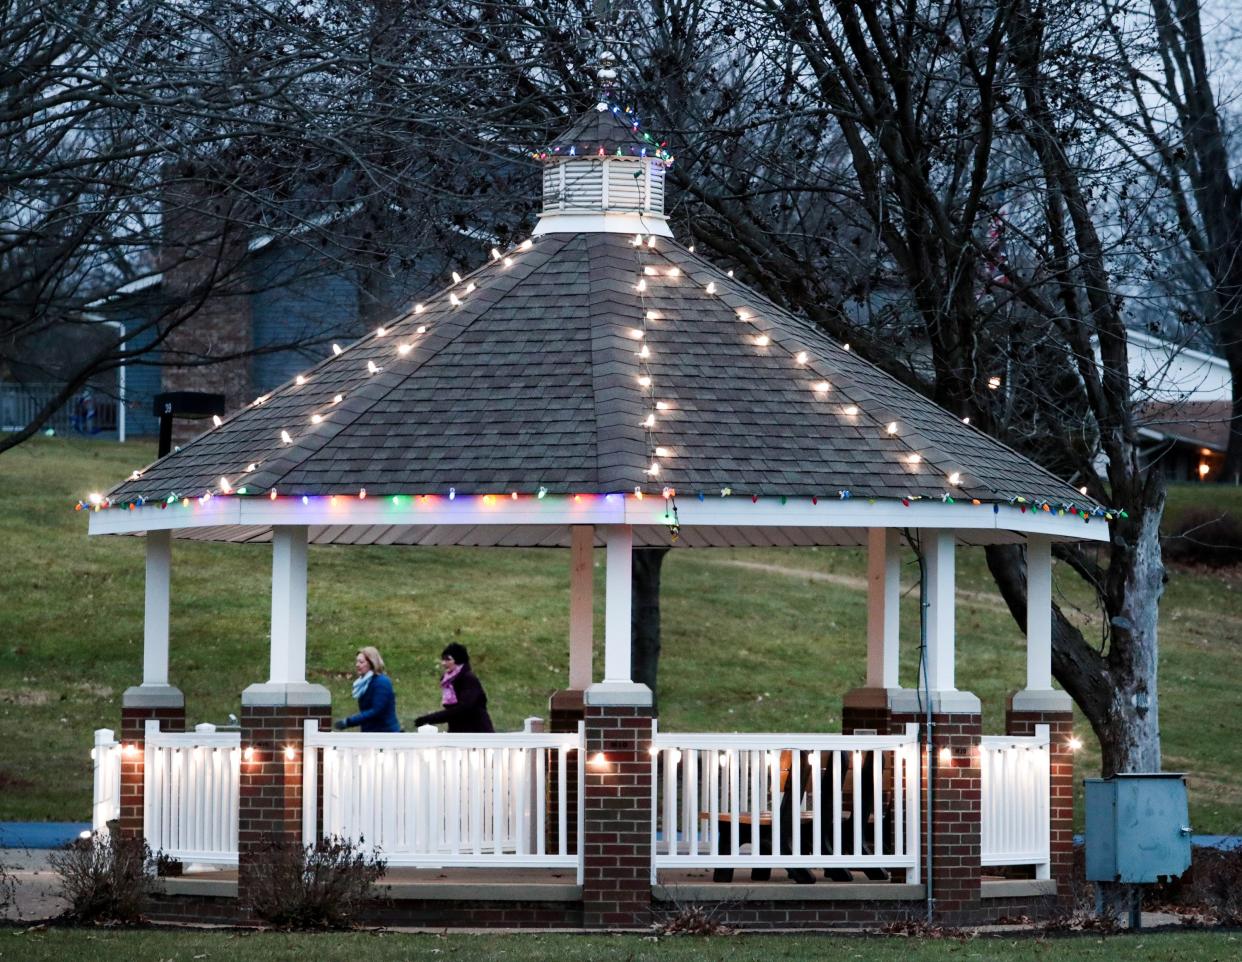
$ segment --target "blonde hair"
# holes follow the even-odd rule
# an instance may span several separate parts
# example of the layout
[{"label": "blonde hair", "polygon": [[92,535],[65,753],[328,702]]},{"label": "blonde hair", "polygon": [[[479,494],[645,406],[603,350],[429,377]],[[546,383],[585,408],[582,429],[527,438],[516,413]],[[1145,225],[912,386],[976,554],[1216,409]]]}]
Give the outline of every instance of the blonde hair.
[{"label": "blonde hair", "polygon": [[357,654],[364,656],[367,660],[375,674],[380,675],[385,674],[386,671],[384,661],[377,648],[373,646],[367,646],[358,650]]}]

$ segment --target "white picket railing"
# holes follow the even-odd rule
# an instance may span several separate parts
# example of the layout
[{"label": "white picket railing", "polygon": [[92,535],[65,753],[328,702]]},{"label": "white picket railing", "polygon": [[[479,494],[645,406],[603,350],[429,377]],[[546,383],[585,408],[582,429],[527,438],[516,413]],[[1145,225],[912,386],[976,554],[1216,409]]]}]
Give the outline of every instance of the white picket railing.
[{"label": "white picket railing", "polygon": [[114,731],[109,729],[95,730],[94,746],[91,752],[93,769],[92,831],[106,836],[109,822],[120,818],[121,758],[121,745],[115,740]]},{"label": "white picket railing", "polygon": [[239,732],[217,732],[213,725],[199,725],[193,733],[160,732],[158,720],[147,720],[145,732],[144,833],[151,850],[185,862],[236,864],[238,857],[238,826],[241,749]]},{"label": "white picket railing", "polygon": [[[417,867],[471,866],[576,868],[581,883],[581,845],[573,852],[569,819],[575,819],[577,839],[584,837],[581,801],[572,811],[569,801],[571,764],[577,771],[577,786],[583,786],[585,733],[581,722],[577,733],[543,733],[529,724],[524,732],[488,734],[442,734],[429,725],[414,733],[319,732],[316,722],[308,721],[305,728],[303,839],[308,846],[321,837],[347,837],[381,853],[390,866]],[[549,772],[554,755],[557,776],[554,783],[556,824],[548,826]],[[322,770],[322,816],[318,810],[320,766]]]},{"label": "white picket railing", "polygon": [[1036,865],[1036,878],[1049,878],[1050,868],[1050,739],[1048,725],[1038,725],[1033,736],[983,736],[981,746],[981,862],[982,866]]},{"label": "white picket railing", "polygon": [[[905,868],[907,881],[918,883],[920,871],[919,846],[920,757],[916,724],[897,735],[764,734],[653,734],[652,825],[653,883],[660,868]],[[868,790],[874,800],[875,817],[865,825],[861,805]],[[747,853],[740,841],[743,825],[750,838]],[[864,786],[864,769],[869,756],[871,785]],[[781,754],[788,753],[787,775],[782,775]]]}]

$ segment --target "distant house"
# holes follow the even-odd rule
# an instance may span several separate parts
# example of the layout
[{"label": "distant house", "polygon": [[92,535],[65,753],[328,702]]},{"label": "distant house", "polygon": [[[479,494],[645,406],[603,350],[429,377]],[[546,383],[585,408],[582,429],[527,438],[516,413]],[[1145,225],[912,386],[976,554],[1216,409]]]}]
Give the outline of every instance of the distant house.
[{"label": "distant house", "polygon": [[1178,345],[1151,335],[1131,330],[1129,334],[1130,373],[1136,395],[1144,400],[1140,410],[1141,433],[1144,440],[1140,453],[1146,466],[1163,471],[1170,480],[1211,482],[1217,480],[1223,467],[1232,410],[1231,380],[1227,362],[1221,357]]}]

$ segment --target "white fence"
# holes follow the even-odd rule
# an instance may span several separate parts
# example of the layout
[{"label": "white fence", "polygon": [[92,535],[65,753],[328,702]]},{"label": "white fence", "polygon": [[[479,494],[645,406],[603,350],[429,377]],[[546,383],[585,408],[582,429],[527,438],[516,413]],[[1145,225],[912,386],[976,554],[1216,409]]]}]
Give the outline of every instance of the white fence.
[{"label": "white fence", "polygon": [[[319,731],[316,722],[308,721],[305,728],[303,839],[308,846],[321,836],[350,838],[382,854],[390,866],[419,867],[471,866],[576,868],[581,883],[581,846],[571,846],[570,818],[574,820],[576,838],[583,838],[582,804],[570,805],[571,765],[577,773],[577,785],[582,787],[585,737],[581,722],[577,733],[542,733],[529,724],[524,732],[490,734],[441,734],[428,725],[416,733],[339,733]],[[317,809],[319,777],[322,781],[322,817]],[[556,812],[555,824],[548,825],[549,801]],[[549,770],[555,771],[554,784],[549,785]]]},{"label": "white fence", "polygon": [[108,833],[108,822],[120,818],[121,758],[121,746],[115,739],[113,729],[95,730],[94,746],[91,753],[93,772],[92,828],[95,833],[104,834]]},{"label": "white fence", "polygon": [[158,720],[147,720],[145,732],[144,833],[151,850],[185,862],[236,864],[238,857],[238,823],[241,750],[239,732],[217,732],[213,725],[200,725],[191,733],[160,732]]},{"label": "white fence", "polygon": [[1050,742],[1048,725],[1038,725],[1034,736],[984,736],[981,745],[981,865],[987,866],[1034,864],[1037,878],[1048,878],[1050,870]]},{"label": "white fence", "polygon": [[652,794],[653,881],[659,868],[902,868],[909,882],[919,882],[919,817],[920,759],[916,724],[899,735],[762,734],[654,734]]}]

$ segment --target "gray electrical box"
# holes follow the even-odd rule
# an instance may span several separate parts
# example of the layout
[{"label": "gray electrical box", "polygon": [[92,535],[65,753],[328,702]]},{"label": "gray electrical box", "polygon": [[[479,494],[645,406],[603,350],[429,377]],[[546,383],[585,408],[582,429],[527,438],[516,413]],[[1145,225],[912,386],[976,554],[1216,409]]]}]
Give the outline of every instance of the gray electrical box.
[{"label": "gray electrical box", "polygon": [[1184,775],[1172,773],[1116,774],[1106,779],[1085,779],[1086,825],[1086,880],[1135,884],[1154,883],[1162,876],[1178,877],[1189,867],[1191,854],[1191,830],[1188,817],[1187,789]]}]

